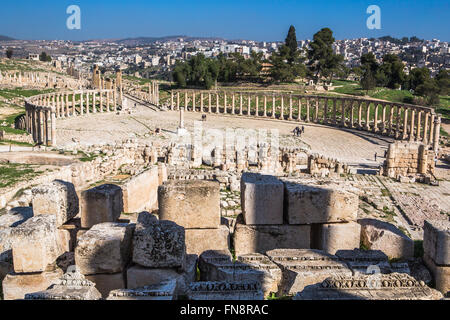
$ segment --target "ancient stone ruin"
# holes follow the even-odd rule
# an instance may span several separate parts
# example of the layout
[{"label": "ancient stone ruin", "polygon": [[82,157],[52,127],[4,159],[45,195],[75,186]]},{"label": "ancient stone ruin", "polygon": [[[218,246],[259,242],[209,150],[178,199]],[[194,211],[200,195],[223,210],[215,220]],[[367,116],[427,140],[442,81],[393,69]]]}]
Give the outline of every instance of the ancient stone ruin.
[{"label": "ancient stone ruin", "polygon": [[80,191],[72,183],[59,180],[36,186],[31,191],[31,207],[17,208],[0,217],[1,271],[4,299],[75,300],[168,300],[179,299],[202,300],[256,300],[274,296],[301,299],[441,299],[448,290],[449,222],[429,221],[425,223],[424,260],[436,284],[436,289],[432,289],[414,272],[411,260],[413,253],[412,240],[387,223],[372,219],[357,220],[359,197],[350,189],[330,184],[321,184],[248,172],[241,173],[239,190],[242,212],[235,220],[221,214],[221,189],[237,181],[218,176],[207,179],[167,179],[167,172],[151,164],[148,169],[119,184],[103,184]]}]

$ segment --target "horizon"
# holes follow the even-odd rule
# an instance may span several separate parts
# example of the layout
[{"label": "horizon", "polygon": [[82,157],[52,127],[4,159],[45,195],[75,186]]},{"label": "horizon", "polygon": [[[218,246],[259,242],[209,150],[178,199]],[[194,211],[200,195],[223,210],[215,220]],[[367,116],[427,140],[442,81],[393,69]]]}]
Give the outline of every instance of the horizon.
[{"label": "horizon", "polygon": [[[118,0],[99,0],[94,2],[85,0],[69,1],[43,0],[37,4],[30,0],[23,0],[12,3],[4,3],[0,18],[0,34],[19,40],[47,40],[86,41],[112,39],[161,38],[184,34],[188,37],[211,38],[219,38],[227,40],[251,40],[261,42],[276,42],[283,41],[291,24],[295,26],[298,40],[311,39],[316,32],[325,27],[330,28],[337,40],[364,38],[377,38],[388,35],[397,38],[416,36],[420,39],[450,41],[450,31],[446,25],[450,17],[450,4],[445,0],[417,1],[389,1],[385,0],[373,1],[356,0],[327,2],[320,0],[313,3],[288,0],[281,2],[267,0],[240,2],[233,0],[222,3],[212,3],[202,0],[187,2],[175,0],[170,3],[158,3],[154,1],[131,0],[126,3]],[[66,25],[66,21],[70,15],[65,10],[73,3],[81,8],[81,30],[69,30]],[[371,14],[366,13],[368,6],[374,4],[379,5],[381,12],[381,29],[367,29],[366,22]]]}]

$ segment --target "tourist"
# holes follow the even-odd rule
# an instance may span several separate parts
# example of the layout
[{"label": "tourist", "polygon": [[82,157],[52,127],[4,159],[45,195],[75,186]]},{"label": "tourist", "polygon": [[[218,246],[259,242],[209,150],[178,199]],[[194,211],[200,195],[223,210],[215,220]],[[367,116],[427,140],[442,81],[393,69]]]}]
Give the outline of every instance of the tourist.
[{"label": "tourist", "polygon": [[375,159],[375,163],[377,160],[377,153],[375,153],[374,157]]}]

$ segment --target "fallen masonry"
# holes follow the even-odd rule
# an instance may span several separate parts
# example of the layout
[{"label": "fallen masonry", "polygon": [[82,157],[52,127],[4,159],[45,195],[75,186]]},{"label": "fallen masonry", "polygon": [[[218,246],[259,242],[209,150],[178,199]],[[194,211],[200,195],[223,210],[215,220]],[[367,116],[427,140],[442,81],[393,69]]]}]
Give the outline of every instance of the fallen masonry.
[{"label": "fallen masonry", "polygon": [[295,295],[294,300],[394,300],[436,300],[442,298],[442,294],[438,291],[427,287],[423,282],[419,282],[410,276],[403,274],[394,273],[387,275],[369,275],[347,276],[333,276],[318,284],[311,285]]},{"label": "fallen masonry", "polygon": [[[74,184],[60,180],[36,186],[27,196],[34,206],[14,208],[0,218],[0,272],[4,299],[73,300],[171,300],[180,299],[203,300],[259,300],[273,296],[293,296],[297,299],[342,299],[349,297],[360,299],[440,299],[449,291],[448,228],[447,221],[426,221],[424,228],[424,257],[413,262],[414,242],[392,224],[373,219],[358,219],[359,197],[350,186],[281,178],[253,172],[238,175],[225,173],[203,174],[199,177],[187,174],[184,180],[168,179],[162,165],[147,164],[148,170],[128,168],[133,174],[121,183],[100,185],[79,190]],[[429,268],[439,293],[415,277],[414,269]],[[223,216],[222,197],[231,195],[225,207],[240,207],[243,213],[236,216]],[[371,288],[373,277],[380,280],[381,288]],[[257,199],[276,199],[264,203]]]}]

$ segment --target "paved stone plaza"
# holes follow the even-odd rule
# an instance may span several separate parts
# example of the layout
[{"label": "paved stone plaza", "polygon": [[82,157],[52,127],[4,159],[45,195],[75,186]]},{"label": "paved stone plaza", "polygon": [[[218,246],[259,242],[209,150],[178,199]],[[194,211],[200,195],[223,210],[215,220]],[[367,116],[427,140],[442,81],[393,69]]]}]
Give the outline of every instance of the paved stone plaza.
[{"label": "paved stone plaza", "polygon": [[[308,123],[301,123],[305,128],[305,133],[299,138],[293,138],[292,130],[299,124],[287,121],[279,121],[268,119],[257,119],[238,116],[207,114],[207,121],[202,122],[204,129],[220,129],[224,130],[228,128],[263,129],[278,129],[281,137],[280,144],[292,146],[306,146],[311,152],[320,154],[327,157],[335,158],[343,162],[361,167],[370,166],[379,166],[384,160],[383,156],[391,139],[356,130],[342,130],[335,128]],[[59,146],[74,146],[74,138],[82,144],[98,144],[99,138],[106,143],[111,143],[122,141],[127,138],[138,138],[144,142],[158,139],[169,142],[171,135],[175,133],[179,123],[179,111],[156,112],[139,104],[135,113],[118,115],[113,113],[107,114],[98,114],[82,117],[60,119],[57,123],[57,138]],[[201,121],[201,114],[185,113],[185,120],[186,128],[192,130],[195,121]],[[149,131],[161,128],[163,133],[160,137],[149,136]],[[376,152],[378,156],[376,163],[373,159]]]}]

